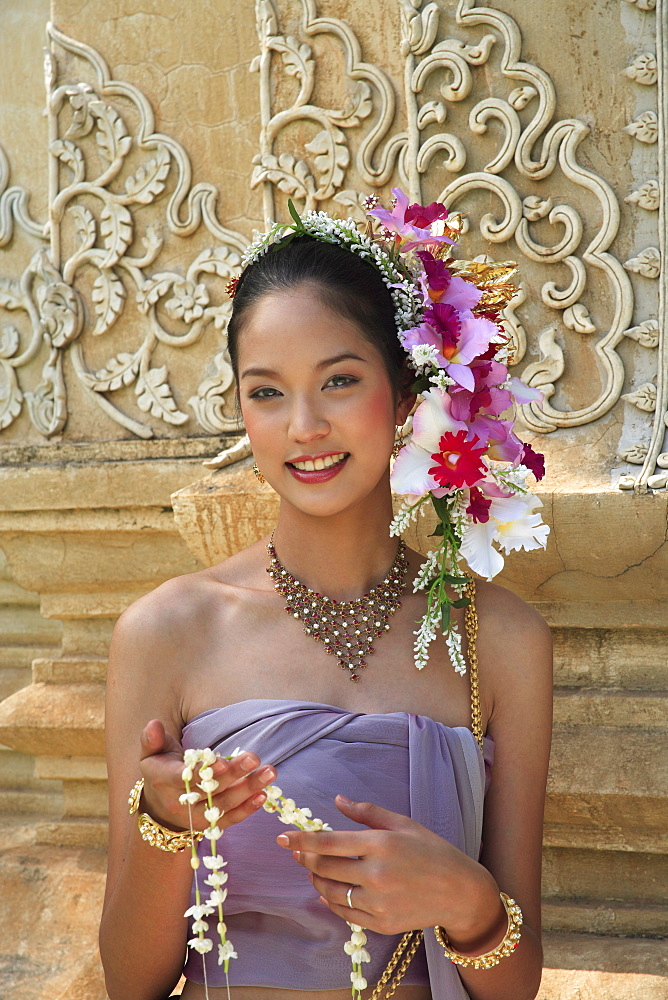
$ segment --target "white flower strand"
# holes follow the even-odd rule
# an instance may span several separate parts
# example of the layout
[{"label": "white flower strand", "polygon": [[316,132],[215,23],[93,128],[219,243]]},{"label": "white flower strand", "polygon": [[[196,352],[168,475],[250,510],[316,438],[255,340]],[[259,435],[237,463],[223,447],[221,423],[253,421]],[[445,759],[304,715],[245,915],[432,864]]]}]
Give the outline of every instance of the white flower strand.
[{"label": "white flower strand", "polygon": [[424,516],[426,512],[424,505],[430,497],[426,494],[415,503],[411,504],[404,502],[392,521],[389,530],[390,537],[400,537],[403,533],[417,518],[418,514]]},{"label": "white flower strand", "polygon": [[[230,995],[228,972],[230,959],[238,957],[233,946],[226,936],[226,925],[224,921],[223,904],[227,895],[227,889],[222,889],[229,876],[222,871],[226,863],[218,851],[217,843],[224,833],[217,824],[224,813],[213,804],[212,793],[220,786],[213,776],[212,766],[219,755],[208,748],[203,750],[188,749],[184,753],[184,765],[182,776],[186,790],[179,798],[180,803],[188,805],[190,828],[193,834],[192,807],[201,797],[190,788],[195,766],[200,763],[198,787],[207,795],[207,805],[205,817],[210,826],[203,833],[210,843],[210,856],[203,858],[204,866],[209,872],[204,882],[210,889],[209,898],[203,903],[197,872],[201,864],[193,835],[191,839],[191,866],[194,872],[195,890],[195,905],[186,909],[184,917],[193,917],[193,932],[195,936],[188,941],[188,946],[203,956],[214,948],[212,939],[204,935],[209,929],[209,922],[203,918],[217,914],[216,930],[219,938],[218,951],[218,964],[223,965],[227,983],[228,996]],[[209,999],[206,962],[203,962],[205,997]]]},{"label": "white flower strand", "polygon": [[[204,955],[213,949],[213,941],[205,936],[210,924],[203,918],[213,915],[218,908],[218,921],[216,927],[220,940],[218,947],[218,964],[224,964],[229,997],[228,965],[230,959],[238,957],[231,942],[227,938],[222,906],[227,896],[227,889],[220,888],[228,881],[228,874],[220,870],[227,864],[217,850],[217,842],[224,832],[216,825],[224,813],[212,803],[211,795],[220,785],[213,777],[212,765],[220,755],[207,748],[203,750],[185,750],[182,777],[187,791],[179,797],[180,803],[188,805],[191,834],[193,830],[191,806],[200,800],[198,793],[190,791],[195,765],[201,764],[198,787],[207,793],[207,808],[204,814],[210,825],[203,835],[211,842],[211,855],[202,859],[209,873],[204,882],[212,889],[209,898],[203,904],[197,874],[200,862],[193,835],[191,842],[191,866],[194,871],[196,902],[183,915],[193,917],[193,931],[196,936],[188,941],[188,946]],[[331,831],[332,827],[312,815],[311,809],[297,807],[293,799],[285,797],[279,786],[269,785],[264,790],[267,797],[262,808],[269,813],[276,813],[280,822],[308,832]],[[351,939],[345,943],[344,950],[351,958],[352,969],[351,978],[353,1000],[361,1000],[361,991],[367,987],[367,982],[362,973],[362,963],[370,962],[370,955],[363,946],[368,941],[361,927],[347,922],[352,932]],[[206,965],[203,961],[205,997],[209,1000]],[[242,751],[238,748],[224,759],[229,760],[240,755]]]}]

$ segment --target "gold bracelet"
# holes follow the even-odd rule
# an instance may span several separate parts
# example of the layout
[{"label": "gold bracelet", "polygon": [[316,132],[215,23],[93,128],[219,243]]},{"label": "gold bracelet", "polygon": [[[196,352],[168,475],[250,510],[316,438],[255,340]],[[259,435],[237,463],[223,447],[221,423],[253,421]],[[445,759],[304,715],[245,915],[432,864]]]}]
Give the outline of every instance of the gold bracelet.
[{"label": "gold bracelet", "polygon": [[436,926],[434,932],[446,955],[453,963],[462,967],[472,967],[476,969],[489,969],[499,964],[501,958],[509,956],[517,947],[521,934],[520,930],[523,920],[521,909],[517,903],[505,893],[501,892],[500,896],[508,918],[508,927],[503,939],[497,947],[491,951],[478,956],[464,956],[454,951],[450,947],[447,936],[443,928]]},{"label": "gold bracelet", "polygon": [[[199,842],[204,836],[203,831],[172,831],[163,826],[156,821],[147,813],[143,813],[138,816],[138,828],[142,839],[151,845],[161,850],[169,852],[179,852],[188,849],[193,842]],[[137,813],[141,796],[144,786],[144,778],[137,781],[131,790],[128,801],[130,815]]]}]

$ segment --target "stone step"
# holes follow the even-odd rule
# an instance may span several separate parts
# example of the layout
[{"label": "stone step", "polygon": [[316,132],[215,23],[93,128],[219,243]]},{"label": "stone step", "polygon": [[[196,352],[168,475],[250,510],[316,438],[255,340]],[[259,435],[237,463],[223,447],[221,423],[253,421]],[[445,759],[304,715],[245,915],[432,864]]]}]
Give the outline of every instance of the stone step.
[{"label": "stone step", "polygon": [[668,690],[668,628],[574,628],[552,627],[555,667],[555,683],[560,686],[609,687],[623,689]]},{"label": "stone step", "polygon": [[590,934],[548,932],[543,935],[544,953],[544,968],[541,988],[536,1000],[668,1000],[668,950],[662,940],[630,937],[606,937]]},{"label": "stone step", "polygon": [[584,850],[544,847],[543,854],[543,894],[546,901],[550,898],[568,899],[585,898],[591,901],[599,900],[608,902],[612,900],[625,903],[658,905],[665,902],[668,882],[668,855],[632,852],[610,851],[599,849]]},{"label": "stone step", "polygon": [[[591,837],[601,835],[600,846],[618,850],[646,850],[653,838],[653,853],[668,852],[668,758],[665,728],[640,729],[627,727],[568,725],[558,723],[554,725],[553,742],[545,816],[547,841],[553,846],[589,847],[597,842]],[[589,841],[581,835],[590,830]]]},{"label": "stone step", "polygon": [[554,721],[556,725],[602,727],[610,727],[663,729],[668,728],[668,689],[661,691],[639,691],[604,688],[558,687],[554,691]]},{"label": "stone step", "polygon": [[615,900],[568,900],[543,898],[542,907],[543,926],[546,931],[637,937],[665,937],[668,933],[668,906],[664,905],[635,902],[626,903]]},{"label": "stone step", "polygon": [[0,814],[3,824],[8,816],[22,817],[59,818],[63,812],[63,797],[61,791],[37,791],[33,789],[14,789],[0,788]]}]

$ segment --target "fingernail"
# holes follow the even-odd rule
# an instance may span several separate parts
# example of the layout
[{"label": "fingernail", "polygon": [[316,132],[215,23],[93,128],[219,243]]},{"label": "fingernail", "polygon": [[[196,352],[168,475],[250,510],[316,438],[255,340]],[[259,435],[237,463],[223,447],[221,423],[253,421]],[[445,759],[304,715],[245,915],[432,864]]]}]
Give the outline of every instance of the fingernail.
[{"label": "fingernail", "polygon": [[259,776],[263,781],[267,781],[271,780],[275,777],[275,773],[274,769],[270,767],[266,767],[259,772]]},{"label": "fingernail", "polygon": [[281,834],[276,838],[276,842],[283,847],[289,847],[289,839],[287,835]]},{"label": "fingernail", "polygon": [[343,795],[339,793],[337,797],[338,797],[338,799],[347,804],[353,804],[352,800],[349,799]]},{"label": "fingernail", "polygon": [[252,803],[255,806],[259,806],[263,804],[266,798],[265,793],[261,793],[253,798]]},{"label": "fingernail", "polygon": [[249,756],[245,756],[242,760],[240,764],[242,770],[249,771],[253,769],[256,765],[255,760]]}]

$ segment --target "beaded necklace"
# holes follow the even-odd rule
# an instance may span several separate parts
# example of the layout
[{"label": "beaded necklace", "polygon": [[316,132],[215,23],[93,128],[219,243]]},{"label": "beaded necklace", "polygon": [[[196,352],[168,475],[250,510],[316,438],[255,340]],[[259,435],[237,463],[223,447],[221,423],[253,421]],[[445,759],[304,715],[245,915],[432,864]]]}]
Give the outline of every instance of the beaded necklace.
[{"label": "beaded necklace", "polygon": [[361,597],[349,602],[337,602],[308,588],[288,572],[279,561],[273,546],[273,534],[267,548],[271,564],[267,571],[274,582],[274,587],[286,600],[285,611],[302,622],[304,632],[323,644],[327,653],[337,656],[341,668],[348,670],[350,679],[354,682],[360,681],[360,671],[366,667],[366,658],[374,652],[373,642],[390,628],[389,619],[400,608],[407,569],[406,545],[400,540],[395,559],[384,580]]}]

